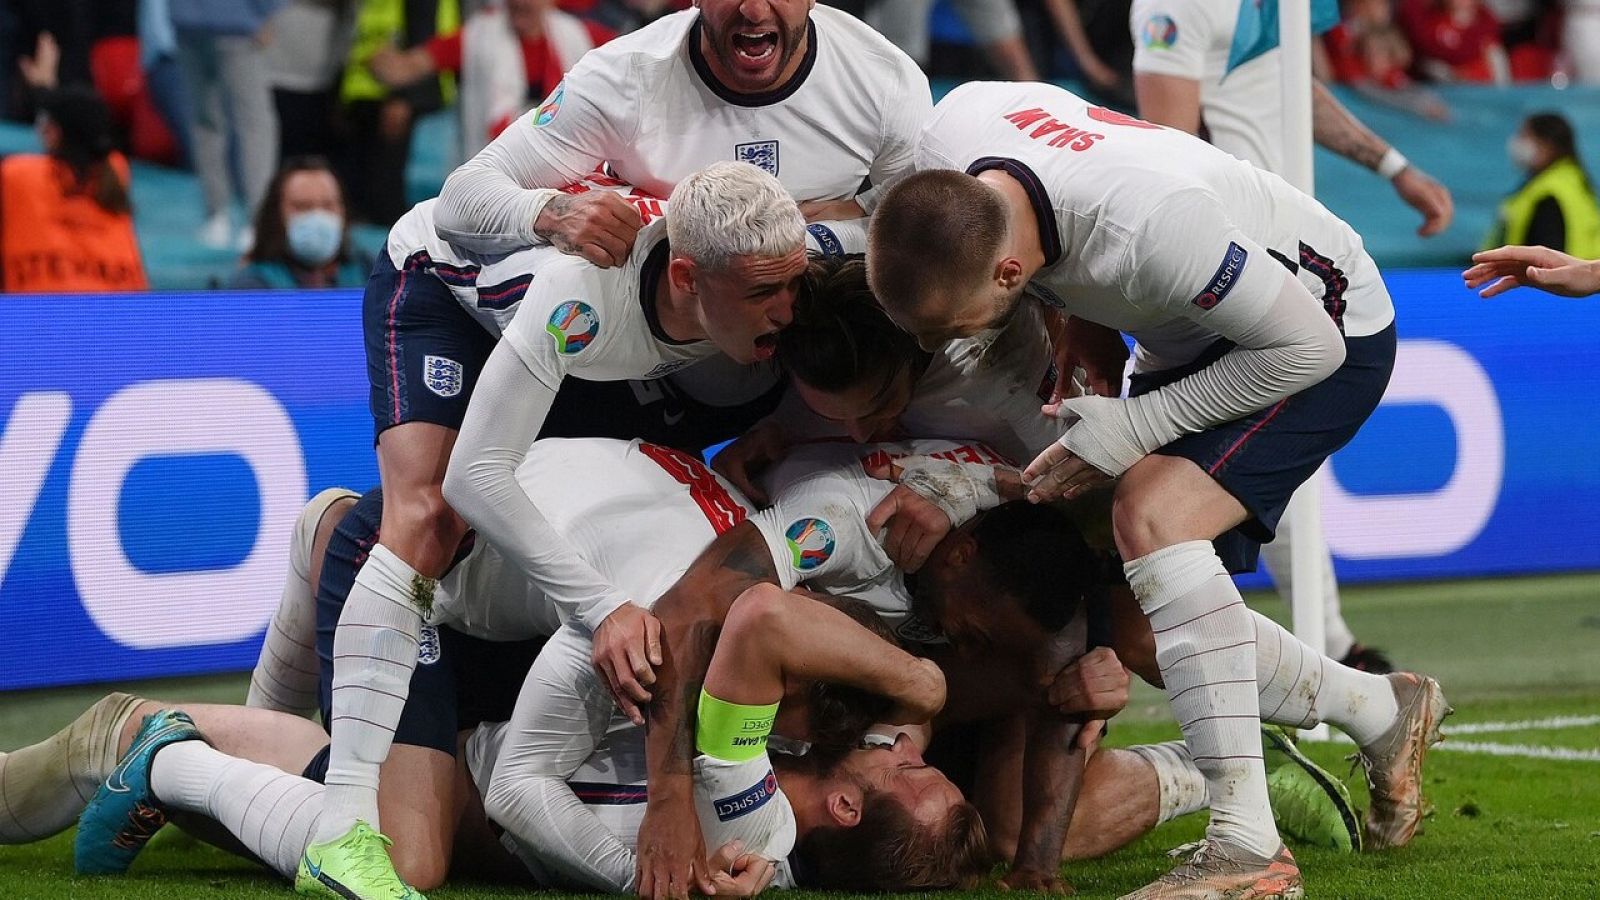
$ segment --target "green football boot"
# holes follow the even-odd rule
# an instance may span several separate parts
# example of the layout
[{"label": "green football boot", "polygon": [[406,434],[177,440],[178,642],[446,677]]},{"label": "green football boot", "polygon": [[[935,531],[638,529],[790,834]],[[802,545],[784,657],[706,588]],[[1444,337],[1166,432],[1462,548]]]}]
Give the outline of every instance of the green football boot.
[{"label": "green football boot", "polygon": [[349,900],[425,900],[424,895],[410,887],[397,875],[386,849],[393,841],[358,820],[348,833],[331,841],[308,846],[301,860],[295,880],[295,891],[301,895]]},{"label": "green football boot", "polygon": [[1270,800],[1278,830],[1286,837],[1303,844],[1333,849],[1348,853],[1360,851],[1362,844],[1362,831],[1358,814],[1343,782],[1302,754],[1285,731],[1275,726],[1262,725],[1262,739]]}]

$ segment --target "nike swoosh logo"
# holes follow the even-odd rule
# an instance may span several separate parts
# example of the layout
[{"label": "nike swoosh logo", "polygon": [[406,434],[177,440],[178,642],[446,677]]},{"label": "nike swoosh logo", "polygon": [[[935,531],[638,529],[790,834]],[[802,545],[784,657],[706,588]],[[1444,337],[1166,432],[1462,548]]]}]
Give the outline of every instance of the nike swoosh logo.
[{"label": "nike swoosh logo", "polygon": [[126,784],[124,777],[126,763],[131,760],[136,759],[145,752],[149,745],[153,744],[174,730],[170,725],[160,729],[149,735],[139,743],[130,748],[128,752],[124,757],[124,761],[117,766],[106,780],[105,787],[113,793],[128,793],[132,787]]}]

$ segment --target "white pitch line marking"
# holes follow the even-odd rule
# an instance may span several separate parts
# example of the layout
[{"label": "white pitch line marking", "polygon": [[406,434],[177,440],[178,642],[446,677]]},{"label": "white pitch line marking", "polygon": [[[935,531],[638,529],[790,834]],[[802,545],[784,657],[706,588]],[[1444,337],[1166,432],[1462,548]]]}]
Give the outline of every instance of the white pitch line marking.
[{"label": "white pitch line marking", "polygon": [[[1579,749],[1536,745],[1450,740],[1435,746],[1434,751],[1526,758],[1600,762],[1600,750]],[[1466,735],[1516,732],[1535,730],[1555,730],[1586,727],[1600,725],[1600,715],[1584,716],[1563,716],[1534,720],[1467,723],[1443,729],[1444,736],[1448,738]],[[1336,732],[1330,736],[1335,741],[1348,744],[1355,743],[1347,736]]]}]

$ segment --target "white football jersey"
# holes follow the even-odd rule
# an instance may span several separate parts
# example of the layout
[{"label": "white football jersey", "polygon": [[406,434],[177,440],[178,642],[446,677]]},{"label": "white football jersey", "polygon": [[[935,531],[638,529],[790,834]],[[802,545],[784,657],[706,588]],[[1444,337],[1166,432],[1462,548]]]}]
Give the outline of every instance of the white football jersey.
[{"label": "white football jersey", "polygon": [[[386,239],[385,251],[395,268],[404,271],[408,264],[437,278],[469,314],[490,333],[498,337],[511,322],[536,273],[566,255],[546,243],[507,253],[477,253],[440,238],[434,226],[437,197],[418,203],[395,223]],[[635,244],[664,236],[664,219],[668,203],[601,173],[595,173],[563,189],[567,193],[577,194],[606,189],[621,194],[640,211],[644,225]],[[807,226],[806,245],[809,252],[827,257],[866,252],[867,219],[843,221],[814,223]]]},{"label": "white football jersey", "polygon": [[1046,263],[1027,288],[1042,302],[1129,334],[1139,342],[1136,371],[1160,370],[1188,363],[1218,338],[1253,326],[1279,295],[1284,271],[1291,270],[1348,337],[1373,335],[1394,321],[1390,297],[1359,236],[1344,222],[1286,182],[1178,130],[1160,127],[1093,105],[1065,90],[1043,84],[973,82],[955,89],[937,105],[918,153],[917,169],[1002,170],[1025,185],[1037,214]]},{"label": "white football jersey", "polygon": [[930,455],[955,461],[995,465],[1010,464],[1001,454],[981,443],[920,439],[876,445],[829,441],[799,446],[765,477],[773,505],[750,516],[768,545],[781,585],[786,591],[802,583],[830,594],[854,597],[870,605],[902,640],[925,643],[943,640],[936,627],[913,616],[910,593],[901,574],[865,523],[872,509],[896,486],[890,481],[870,477],[868,469],[910,455]]},{"label": "white football jersey", "polygon": [[[531,841],[525,844],[508,831],[501,841],[546,886],[625,890],[634,872],[631,857],[646,807],[645,731],[619,712],[590,662],[591,640],[579,630],[568,626],[551,638],[530,673],[528,684],[538,695],[520,702],[514,722],[480,726],[467,741],[466,756],[469,771],[480,792],[487,792],[504,753],[541,756],[540,771],[559,773],[583,808],[548,807],[559,820],[530,822]],[[707,847],[713,850],[737,839],[751,852],[776,862],[775,886],[795,886],[787,859],[798,836],[793,808],[778,784],[771,760],[765,753],[745,762],[732,762],[698,754],[694,761],[696,808]]]},{"label": "white football jersey", "polygon": [[1281,172],[1285,160],[1281,52],[1272,49],[1228,71],[1241,0],[1134,0],[1129,14],[1135,50],[1133,62],[1134,72],[1182,77],[1199,83],[1202,118],[1212,144],[1239,158],[1273,172]]},{"label": "white football jersey", "polygon": [[[651,606],[718,534],[743,521],[751,505],[737,490],[696,459],[679,451],[633,440],[547,438],[534,443],[517,471],[518,482],[555,530],[594,568],[641,605]],[[517,565],[504,558],[488,541],[479,539],[470,554],[441,580],[436,590],[432,621],[489,640],[517,640],[553,634],[561,623],[555,604],[548,602]]]},{"label": "white football jersey", "polygon": [[549,187],[581,179],[602,162],[618,177],[658,197],[667,197],[680,179],[718,160],[747,161],[775,175],[800,200],[846,199],[855,196],[865,180],[881,184],[909,171],[916,135],[930,109],[931,96],[926,77],[909,57],[861,21],[829,7],[813,7],[808,52],[794,78],[785,87],[765,95],[733,94],[713,77],[700,54],[698,9],[675,13],[585,54],[546,101],[513,124],[495,142],[515,151],[521,141],[558,177]]}]

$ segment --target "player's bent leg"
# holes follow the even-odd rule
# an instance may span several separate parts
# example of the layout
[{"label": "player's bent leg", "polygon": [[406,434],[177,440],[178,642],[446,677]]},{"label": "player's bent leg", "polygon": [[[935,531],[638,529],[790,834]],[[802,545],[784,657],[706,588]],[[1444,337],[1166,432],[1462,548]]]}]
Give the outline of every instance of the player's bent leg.
[{"label": "player's bent leg", "polygon": [[467,528],[445,502],[440,487],[456,434],[454,429],[426,422],[406,422],[387,429],[379,437],[379,458],[384,487],[380,542],[371,548],[344,603],[334,641],[331,716],[332,747],[327,775],[327,808],[319,827],[318,842],[332,841],[363,820],[377,828],[380,814],[377,798],[379,767],[387,756],[416,662],[418,634],[422,618],[430,608],[435,580],[446,570]]},{"label": "player's bent leg", "polygon": [[1113,502],[1113,531],[1130,585],[1151,622],[1164,687],[1196,766],[1205,776],[1212,805],[1206,852],[1199,859],[1257,861],[1263,871],[1272,865],[1282,846],[1272,820],[1262,757],[1253,626],[1250,612],[1209,541],[1246,520],[1245,508],[1192,460],[1157,454],[1140,461],[1125,474]]},{"label": "player's bent leg", "polygon": [[462,801],[456,759],[449,754],[429,748],[401,744],[394,746],[380,773],[380,784],[390,786],[379,791],[379,806],[386,833],[394,842],[390,855],[397,873],[408,883],[423,891],[442,884],[448,872]]},{"label": "player's bent leg", "polygon": [[71,825],[116,765],[121,753],[119,738],[136,730],[140,722],[141,699],[127,693],[113,693],[100,700],[66,727],[43,741],[0,755],[0,844],[26,843],[52,836]]},{"label": "player's bent leg", "polygon": [[343,488],[329,488],[314,496],[302,510],[291,536],[290,565],[277,609],[269,626],[258,661],[252,673],[246,706],[309,716],[318,709],[319,667],[315,643],[316,614],[315,595],[320,560],[333,526],[354,503],[358,494]]}]

